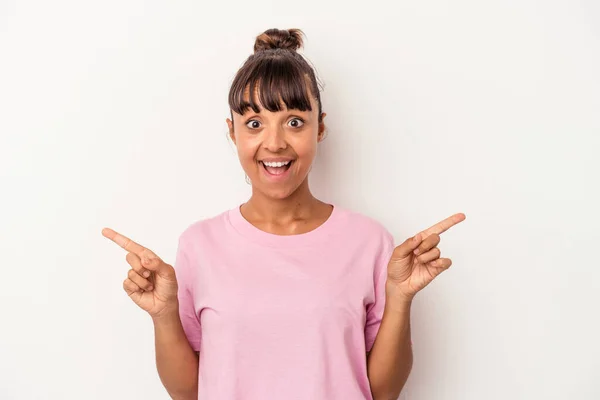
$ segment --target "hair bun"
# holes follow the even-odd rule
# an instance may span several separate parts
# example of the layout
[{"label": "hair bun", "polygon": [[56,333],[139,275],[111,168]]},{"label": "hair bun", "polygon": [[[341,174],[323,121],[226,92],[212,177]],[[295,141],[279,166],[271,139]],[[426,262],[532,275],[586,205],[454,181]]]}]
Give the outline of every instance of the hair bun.
[{"label": "hair bun", "polygon": [[254,46],[254,52],[276,49],[283,49],[293,51],[295,51],[303,45],[303,39],[302,41],[303,32],[299,29],[280,30],[278,29],[270,29],[257,36]]}]

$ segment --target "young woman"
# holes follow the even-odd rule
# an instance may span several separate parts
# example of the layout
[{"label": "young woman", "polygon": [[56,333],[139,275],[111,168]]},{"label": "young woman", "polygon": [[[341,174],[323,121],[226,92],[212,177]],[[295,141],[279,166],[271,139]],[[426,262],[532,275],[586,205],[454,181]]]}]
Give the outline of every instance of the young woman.
[{"label": "young woman", "polygon": [[410,308],[414,295],[452,264],[449,258],[440,258],[440,234],[466,217],[461,212],[415,235],[396,247],[390,233],[379,223],[365,216],[316,199],[309,189],[308,175],[325,128],[320,95],[314,71],[296,50],[302,45],[302,31],[269,29],[257,37],[253,53],[237,73],[228,96],[232,119],[227,119],[231,139],[237,147],[240,162],[253,189],[250,200],[215,217],[193,223],[181,234],[174,266],[167,264],[151,251],[108,228],[102,234],[129,251],[126,258],[131,268],[122,286],[133,301],[150,314],[154,322],[157,368],[162,382],[173,399],[234,400],[300,399],[305,400],[396,400],[411,370]]}]

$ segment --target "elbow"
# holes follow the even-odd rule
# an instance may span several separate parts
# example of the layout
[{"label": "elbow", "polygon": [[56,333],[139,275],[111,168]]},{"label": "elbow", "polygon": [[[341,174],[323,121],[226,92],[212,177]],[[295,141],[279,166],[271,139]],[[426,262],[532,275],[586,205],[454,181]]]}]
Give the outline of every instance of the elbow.
[{"label": "elbow", "polygon": [[382,393],[372,393],[373,395],[373,400],[398,400],[398,399],[400,395],[400,391],[388,391],[390,392]]},{"label": "elbow", "polygon": [[398,400],[401,393],[406,384],[412,368],[412,362],[407,367],[401,374],[396,376],[396,378],[388,379],[384,382],[377,382],[379,383],[372,382],[371,389],[373,400]]},{"label": "elbow", "polygon": [[174,400],[197,400],[198,396],[198,393],[196,389],[195,391],[191,390],[193,391],[181,392],[181,391],[176,393],[172,392],[169,392],[170,397]]},{"label": "elbow", "polygon": [[181,381],[177,386],[171,385],[167,385],[163,382],[165,388],[171,399],[176,400],[198,400],[198,381],[196,380],[183,385],[182,386]]},{"label": "elbow", "polygon": [[182,386],[180,382],[177,386],[171,384],[171,385],[166,384],[163,380],[163,385],[172,400],[197,400],[198,396],[198,386],[197,381],[189,383]]},{"label": "elbow", "polygon": [[373,400],[398,400],[399,397],[404,386],[404,381],[400,386],[396,381],[396,385],[392,384],[391,385],[381,386],[377,388],[372,388],[372,396]]}]

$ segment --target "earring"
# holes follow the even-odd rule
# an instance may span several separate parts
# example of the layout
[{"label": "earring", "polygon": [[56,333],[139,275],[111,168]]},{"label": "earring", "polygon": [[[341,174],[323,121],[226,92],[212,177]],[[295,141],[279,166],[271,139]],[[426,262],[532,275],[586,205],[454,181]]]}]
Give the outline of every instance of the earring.
[{"label": "earring", "polygon": [[245,174],[245,179],[246,183],[250,185],[251,183],[247,174]]}]

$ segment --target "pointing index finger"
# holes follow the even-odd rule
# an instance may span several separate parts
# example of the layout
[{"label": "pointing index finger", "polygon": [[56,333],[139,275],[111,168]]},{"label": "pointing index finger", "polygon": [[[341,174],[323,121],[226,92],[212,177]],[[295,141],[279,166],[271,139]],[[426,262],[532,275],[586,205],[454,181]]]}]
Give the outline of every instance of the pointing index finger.
[{"label": "pointing index finger", "polygon": [[117,244],[124,249],[141,257],[142,257],[142,253],[146,250],[143,246],[109,228],[104,228],[102,231],[103,236],[111,240]]},{"label": "pointing index finger", "polygon": [[465,220],[466,218],[465,214],[461,213],[457,213],[441,221],[422,232],[425,238],[433,233],[440,234],[444,232],[453,226]]}]

